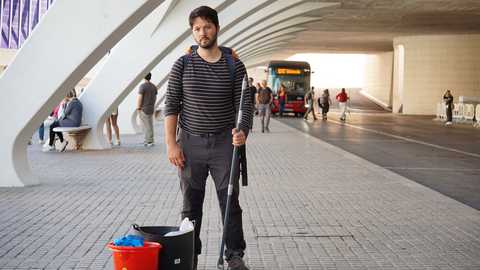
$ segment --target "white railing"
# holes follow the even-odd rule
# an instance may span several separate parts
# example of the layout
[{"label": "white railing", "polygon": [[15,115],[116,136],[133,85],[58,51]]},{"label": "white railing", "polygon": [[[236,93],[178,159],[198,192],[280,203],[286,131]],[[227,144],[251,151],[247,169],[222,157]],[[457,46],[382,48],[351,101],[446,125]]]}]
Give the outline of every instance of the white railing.
[{"label": "white railing", "polygon": [[472,104],[464,104],[464,114],[463,112],[464,117],[464,121],[469,122],[473,122],[473,120],[475,116],[475,106]]},{"label": "white railing", "polygon": [[480,105],[479,103],[476,107],[476,112],[475,116],[477,124],[475,124],[475,128],[476,127],[480,126]]},{"label": "white railing", "polygon": [[436,112],[436,117],[441,120],[446,118],[446,107],[444,102],[439,102],[437,103]]},{"label": "white railing", "polygon": [[464,105],[460,103],[454,103],[454,108],[452,112],[453,120],[454,121],[458,122],[463,120],[464,114]]}]

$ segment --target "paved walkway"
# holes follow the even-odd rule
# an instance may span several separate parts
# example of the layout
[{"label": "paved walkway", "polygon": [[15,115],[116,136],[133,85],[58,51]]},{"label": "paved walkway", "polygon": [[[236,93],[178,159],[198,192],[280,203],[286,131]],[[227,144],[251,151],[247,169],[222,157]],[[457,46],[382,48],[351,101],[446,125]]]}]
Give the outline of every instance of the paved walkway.
[{"label": "paved walkway", "polygon": [[[248,139],[249,176],[250,185],[241,189],[241,204],[244,210],[244,228],[247,242],[246,263],[253,269],[480,269],[480,212],[456,201],[272,119],[269,135],[259,133],[259,119],[255,118],[254,131]],[[107,247],[107,243],[130,232],[132,223],[161,226],[180,224],[181,197],[175,168],[167,161],[163,122],[157,122],[155,126],[156,147],[137,146],[143,135],[122,135],[122,145],[106,151],[74,151],[43,153],[34,135],[34,144],[28,147],[28,160],[34,174],[41,182],[41,186],[22,188],[0,188],[0,269],[113,269],[112,253]],[[210,180],[204,208],[205,215],[202,235],[205,253],[199,258],[199,269],[215,269],[221,232],[217,199]]]}]

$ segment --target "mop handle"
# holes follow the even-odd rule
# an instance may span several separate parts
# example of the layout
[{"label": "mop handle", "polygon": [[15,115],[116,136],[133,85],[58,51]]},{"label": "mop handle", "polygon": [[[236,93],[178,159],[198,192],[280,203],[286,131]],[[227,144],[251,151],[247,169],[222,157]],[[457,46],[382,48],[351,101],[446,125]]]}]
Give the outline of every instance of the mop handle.
[{"label": "mop handle", "polygon": [[[223,269],[223,265],[224,261],[223,259],[225,242],[226,238],[226,234],[228,223],[229,213],[231,201],[231,197],[233,193],[235,172],[237,168],[238,156],[238,151],[239,147],[235,146],[233,152],[229,183],[228,187],[226,208],[225,210],[224,225],[221,243],[220,250],[219,261],[218,259],[217,269]],[[248,84],[247,81],[247,75],[245,75],[243,79],[241,95],[237,123],[236,129],[237,133],[240,132],[242,120],[243,111],[245,94],[245,90]]]}]

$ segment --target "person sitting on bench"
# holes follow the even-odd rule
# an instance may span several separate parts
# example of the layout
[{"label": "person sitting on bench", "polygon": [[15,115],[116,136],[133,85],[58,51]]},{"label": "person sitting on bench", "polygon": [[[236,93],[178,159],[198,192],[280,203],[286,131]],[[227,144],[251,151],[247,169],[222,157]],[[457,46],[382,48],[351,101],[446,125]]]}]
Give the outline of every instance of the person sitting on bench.
[{"label": "person sitting on bench", "polygon": [[49,145],[44,147],[43,151],[46,152],[55,150],[53,143],[56,133],[61,142],[60,152],[63,152],[68,144],[68,141],[64,140],[62,132],[55,132],[52,130],[56,127],[79,127],[81,123],[82,119],[83,110],[83,106],[80,101],[76,97],[76,93],[74,88],[66,97],[68,101],[67,107],[63,116],[56,121],[50,126],[49,139]]}]

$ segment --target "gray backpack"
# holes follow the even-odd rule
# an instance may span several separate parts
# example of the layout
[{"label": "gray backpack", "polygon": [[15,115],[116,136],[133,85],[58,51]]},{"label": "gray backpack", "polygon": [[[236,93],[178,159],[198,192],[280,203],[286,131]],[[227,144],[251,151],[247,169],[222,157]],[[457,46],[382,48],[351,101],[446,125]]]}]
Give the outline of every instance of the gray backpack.
[{"label": "gray backpack", "polygon": [[309,91],[306,95],[306,99],[309,100],[313,99],[312,98],[312,94],[313,95],[312,91]]}]

